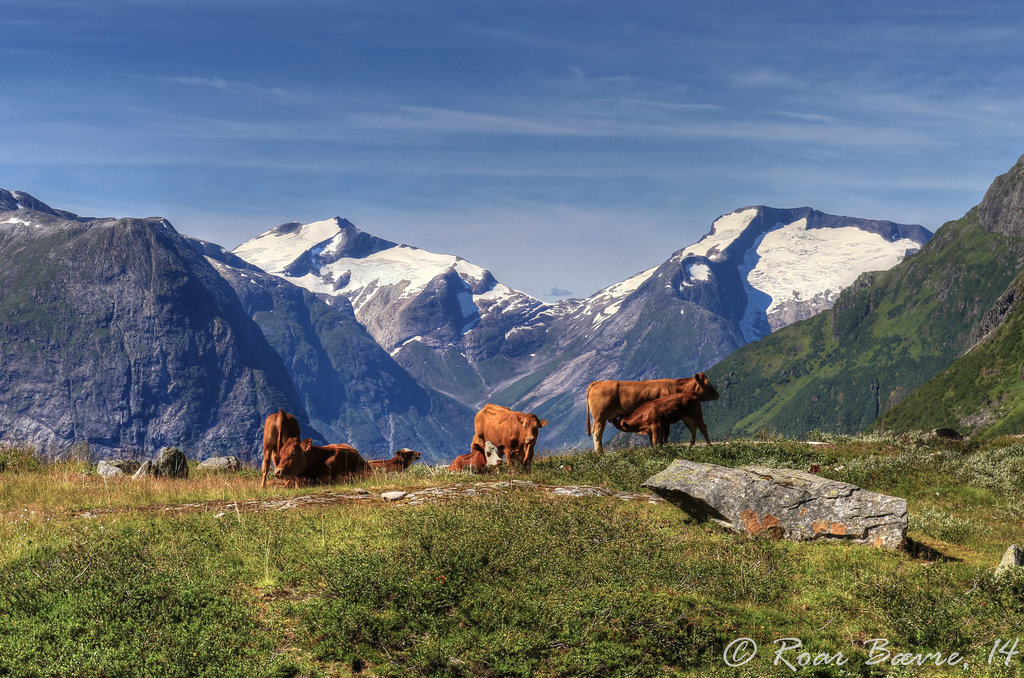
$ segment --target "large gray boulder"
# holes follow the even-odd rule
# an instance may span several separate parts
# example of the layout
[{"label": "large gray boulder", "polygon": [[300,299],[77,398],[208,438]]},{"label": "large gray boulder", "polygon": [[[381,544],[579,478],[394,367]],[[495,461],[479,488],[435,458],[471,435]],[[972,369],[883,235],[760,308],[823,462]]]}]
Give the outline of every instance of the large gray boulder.
[{"label": "large gray boulder", "polygon": [[187,459],[185,455],[181,450],[171,447],[166,447],[161,450],[157,459],[154,465],[155,469],[154,475],[157,477],[176,478],[188,478],[189,472]]},{"label": "large gray boulder", "polygon": [[97,473],[104,478],[110,478],[133,474],[140,466],[139,462],[132,460],[125,460],[100,460],[97,465]]},{"label": "large gray boulder", "polygon": [[648,479],[642,484],[701,521],[710,520],[739,533],[802,541],[818,539],[839,539],[891,549],[904,547],[908,526],[907,504],[905,499],[875,493],[851,484],[839,482],[801,471],[760,467],[731,468],[677,459],[662,472]]}]

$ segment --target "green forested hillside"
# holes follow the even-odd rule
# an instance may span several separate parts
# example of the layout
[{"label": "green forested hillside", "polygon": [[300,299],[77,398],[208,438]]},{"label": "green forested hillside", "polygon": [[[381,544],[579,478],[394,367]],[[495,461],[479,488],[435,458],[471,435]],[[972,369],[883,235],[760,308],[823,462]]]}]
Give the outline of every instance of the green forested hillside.
[{"label": "green forested hillside", "polygon": [[966,432],[988,435],[1020,433],[1024,428],[1024,381],[1021,376],[1024,358],[1024,310],[1017,304],[1024,290],[1024,276],[1020,276],[999,301],[1006,311],[1002,324],[980,343],[885,414],[878,422],[881,427],[899,429],[953,426]]},{"label": "green forested hillside", "polygon": [[919,253],[887,272],[866,274],[842,294],[833,309],[806,321],[794,324],[738,351],[709,371],[723,397],[707,410],[713,436],[744,435],[765,429],[797,436],[814,429],[847,433],[862,430],[924,383],[949,366],[972,345],[982,318],[1019,274],[1024,243],[1024,157],[1014,168],[994,182],[981,204],[956,221],[945,224]]}]

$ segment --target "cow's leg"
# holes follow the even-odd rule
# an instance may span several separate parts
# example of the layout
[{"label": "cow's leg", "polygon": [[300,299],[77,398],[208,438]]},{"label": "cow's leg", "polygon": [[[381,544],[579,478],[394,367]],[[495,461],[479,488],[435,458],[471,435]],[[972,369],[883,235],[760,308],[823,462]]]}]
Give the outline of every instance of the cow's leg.
[{"label": "cow's leg", "polygon": [[693,422],[685,421],[685,423],[691,434],[691,438],[690,447],[694,446],[696,438],[696,427]]},{"label": "cow's leg", "polygon": [[265,450],[262,463],[262,473],[261,488],[265,488],[269,467],[269,456]]},{"label": "cow's leg", "polygon": [[657,435],[656,440],[656,445],[665,445],[668,441],[670,425],[660,420],[656,425],[656,431]]},{"label": "cow's leg", "polygon": [[605,426],[605,421],[603,417],[596,414],[594,416],[593,439],[595,452],[601,454],[603,451],[602,439]]},{"label": "cow's leg", "polygon": [[[710,440],[707,428],[705,424],[701,420],[698,424],[700,430],[703,436],[709,445],[712,444]],[[694,438],[695,440],[695,433]]]}]

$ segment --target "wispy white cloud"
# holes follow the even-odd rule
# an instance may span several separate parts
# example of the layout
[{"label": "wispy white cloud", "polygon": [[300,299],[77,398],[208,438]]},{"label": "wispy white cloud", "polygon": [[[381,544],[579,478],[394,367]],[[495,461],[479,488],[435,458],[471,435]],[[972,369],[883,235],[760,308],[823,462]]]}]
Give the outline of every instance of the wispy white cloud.
[{"label": "wispy white cloud", "polygon": [[626,98],[621,100],[623,104],[686,112],[703,111],[715,111],[722,110],[722,106],[718,104],[704,103],[684,103],[643,99]]},{"label": "wispy white cloud", "polygon": [[190,87],[195,87],[219,91],[228,94],[239,95],[250,97],[275,100],[284,103],[297,104],[302,103],[308,98],[286,89],[277,87],[265,87],[245,82],[241,82],[218,78],[191,76],[157,76],[149,79],[157,81]]},{"label": "wispy white cloud", "polygon": [[740,88],[783,88],[801,90],[807,88],[807,83],[802,79],[789,73],[784,72],[772,67],[765,66],[760,68],[738,72],[731,75],[730,80],[733,85]]},{"label": "wispy white cloud", "polygon": [[355,113],[350,119],[354,123],[369,128],[380,129],[384,128],[403,131],[446,132],[535,135],[544,136],[583,136],[595,133],[569,124],[547,121],[530,116],[514,116],[446,108],[418,106],[396,106],[387,111]]},{"label": "wispy white cloud", "polygon": [[776,111],[776,115],[814,123],[831,123],[836,121],[835,117],[817,113],[807,113],[788,111]]}]

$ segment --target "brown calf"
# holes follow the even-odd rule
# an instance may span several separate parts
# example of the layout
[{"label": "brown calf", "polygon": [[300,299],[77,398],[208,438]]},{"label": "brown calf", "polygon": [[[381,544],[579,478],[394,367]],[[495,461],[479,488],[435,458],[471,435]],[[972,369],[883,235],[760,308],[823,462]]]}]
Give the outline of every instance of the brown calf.
[{"label": "brown calf", "polygon": [[448,468],[449,472],[456,472],[467,470],[477,473],[483,472],[487,469],[501,464],[504,453],[504,446],[496,446],[489,441],[482,445],[474,442],[471,447],[471,452],[456,457]]},{"label": "brown calf", "polygon": [[[603,452],[602,438],[606,421],[614,424],[614,420],[624,418],[646,402],[678,393],[693,393],[698,387],[711,385],[704,372],[695,374],[692,378],[670,379],[659,379],[640,381],[596,381],[589,384],[586,394],[587,410],[587,434],[593,436],[594,451]],[[590,422],[593,415],[593,428]]]},{"label": "brown calf", "polygon": [[682,420],[691,433],[691,447],[695,442],[698,428],[709,444],[711,443],[702,413],[701,402],[718,399],[719,395],[706,378],[697,382],[693,393],[678,393],[647,402],[640,406],[628,416],[614,419],[611,423],[622,431],[648,435],[652,446],[667,444],[671,424]]},{"label": "brown calf", "polygon": [[391,459],[381,460],[369,460],[368,463],[373,470],[383,472],[396,472],[400,473],[404,471],[417,460],[421,457],[420,452],[405,448],[396,451]]},{"label": "brown calf", "polygon": [[279,452],[279,462],[275,470],[275,476],[286,479],[286,485],[293,479],[297,487],[299,481],[333,482],[343,476],[359,474],[365,475],[370,469],[369,465],[354,448],[346,444],[333,444],[322,446],[315,446],[309,438],[300,442],[298,438],[288,438]]}]

